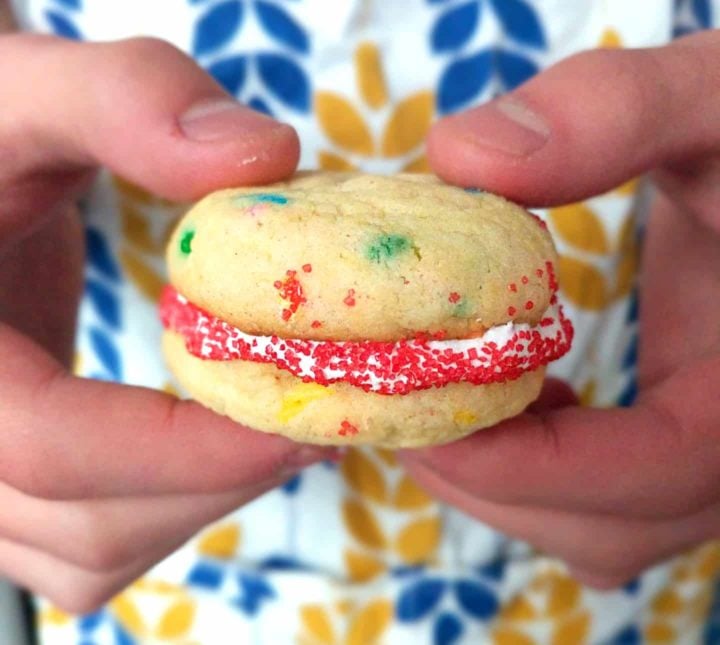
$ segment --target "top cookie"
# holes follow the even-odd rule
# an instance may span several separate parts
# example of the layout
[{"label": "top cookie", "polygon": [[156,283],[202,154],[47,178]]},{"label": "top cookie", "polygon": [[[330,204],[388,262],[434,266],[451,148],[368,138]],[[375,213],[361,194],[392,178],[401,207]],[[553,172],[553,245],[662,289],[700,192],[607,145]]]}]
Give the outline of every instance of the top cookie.
[{"label": "top cookie", "polygon": [[325,340],[396,340],[427,333],[459,338],[480,334],[489,327],[512,321],[538,323],[552,298],[548,268],[557,258],[549,233],[525,210],[497,196],[451,187],[428,175],[377,176],[348,173],[301,173],[290,181],[269,186],[218,191],[203,199],[181,220],[172,237],[167,254],[171,283],[190,301],[249,334]]}]

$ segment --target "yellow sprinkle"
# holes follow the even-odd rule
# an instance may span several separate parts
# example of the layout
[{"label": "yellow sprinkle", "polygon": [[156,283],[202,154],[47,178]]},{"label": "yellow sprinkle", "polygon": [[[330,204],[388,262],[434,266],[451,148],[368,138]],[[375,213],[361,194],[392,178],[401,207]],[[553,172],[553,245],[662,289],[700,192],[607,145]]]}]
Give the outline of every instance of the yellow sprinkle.
[{"label": "yellow sprinkle", "polygon": [[470,426],[478,420],[476,415],[468,410],[459,410],[453,415],[453,419],[455,423],[461,426]]},{"label": "yellow sprinkle", "polygon": [[314,383],[302,383],[288,391],[283,398],[280,410],[276,416],[281,422],[286,423],[301,412],[311,402],[331,395],[333,392],[331,388]]}]

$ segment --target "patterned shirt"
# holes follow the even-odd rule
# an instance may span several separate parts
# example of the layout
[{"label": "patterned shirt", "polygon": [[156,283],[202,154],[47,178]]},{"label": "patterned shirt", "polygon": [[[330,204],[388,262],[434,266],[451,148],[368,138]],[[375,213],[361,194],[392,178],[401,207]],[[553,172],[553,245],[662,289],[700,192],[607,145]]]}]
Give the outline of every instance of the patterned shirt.
[{"label": "patterned shirt", "polygon": [[[553,645],[720,642],[720,597],[713,588],[720,563],[720,544],[709,544],[655,568],[623,588],[602,594],[579,585],[558,562],[432,499],[409,479],[390,451],[353,448],[339,465],[318,465],[206,529],[95,614],[73,619],[39,599],[40,642],[44,645],[123,645],[153,643],[217,645],[226,643],[324,645],[436,644]],[[147,34],[169,40],[184,50],[239,99],[296,127],[303,143],[301,166],[389,173],[428,170],[422,142],[432,121],[510,90],[550,64],[586,48],[658,46],[676,35],[711,26],[720,16],[720,0],[192,0],[16,0],[16,9],[25,28],[93,42]],[[77,370],[85,376],[177,390],[158,353],[160,331],[155,304],[165,279],[162,251],[181,206],[163,201],[116,177],[102,175],[86,203],[88,253],[85,296],[80,315]],[[637,337],[636,271],[638,252],[635,199],[637,182],[583,202],[541,212],[557,242],[563,302],[578,331],[573,350],[550,371],[571,383],[585,405],[629,405],[634,398]]]}]

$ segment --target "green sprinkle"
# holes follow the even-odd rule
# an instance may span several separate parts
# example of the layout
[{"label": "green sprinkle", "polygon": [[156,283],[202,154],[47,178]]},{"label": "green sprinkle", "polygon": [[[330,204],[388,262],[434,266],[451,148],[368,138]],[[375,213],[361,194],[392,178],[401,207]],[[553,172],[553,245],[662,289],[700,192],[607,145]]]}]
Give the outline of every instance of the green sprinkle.
[{"label": "green sprinkle", "polygon": [[398,235],[384,235],[377,238],[367,249],[367,257],[370,261],[378,263],[385,260],[392,258],[411,249],[412,245],[406,237]]},{"label": "green sprinkle", "polygon": [[180,245],[180,249],[181,253],[185,255],[189,255],[192,251],[192,242],[195,235],[195,230],[189,229],[184,232],[181,238]]},{"label": "green sprinkle", "polygon": [[468,300],[464,298],[455,305],[452,312],[452,316],[456,318],[468,318],[470,313],[470,308]]}]

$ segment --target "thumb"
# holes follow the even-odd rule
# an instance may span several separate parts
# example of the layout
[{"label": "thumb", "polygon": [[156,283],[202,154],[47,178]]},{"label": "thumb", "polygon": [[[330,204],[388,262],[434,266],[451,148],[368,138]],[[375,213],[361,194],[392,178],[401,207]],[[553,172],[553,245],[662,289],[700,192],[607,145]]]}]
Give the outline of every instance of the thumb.
[{"label": "thumb", "polygon": [[461,185],[485,188],[526,204],[540,206],[570,202],[603,192],[651,168],[706,153],[719,145],[720,94],[714,62],[720,55],[720,32],[709,32],[680,40],[668,47],[642,50],[610,50],[587,52],[563,61],[503,98],[439,121],[430,133],[428,144],[429,160],[434,170],[445,180]]},{"label": "thumb", "polygon": [[249,183],[266,183],[286,177],[295,169],[300,151],[294,129],[237,103],[186,55],[163,41],[144,38],[111,43],[83,44],[47,37],[22,35],[5,37],[0,42],[0,59],[14,62],[0,73],[4,107],[0,119],[0,139],[4,150],[12,151],[13,173],[44,174],[51,171],[104,165],[124,177],[164,197],[180,201],[193,199],[216,188]]}]

